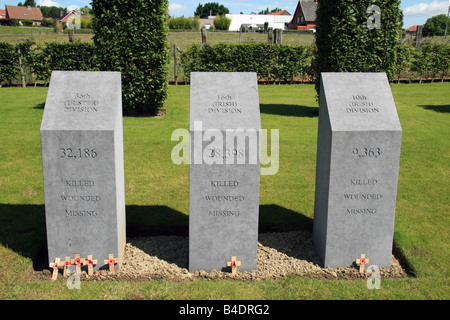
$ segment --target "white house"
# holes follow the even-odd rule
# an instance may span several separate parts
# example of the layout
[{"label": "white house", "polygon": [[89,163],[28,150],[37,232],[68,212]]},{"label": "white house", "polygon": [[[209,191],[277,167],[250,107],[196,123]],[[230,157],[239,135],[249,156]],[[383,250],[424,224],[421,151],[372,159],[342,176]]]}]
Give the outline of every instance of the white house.
[{"label": "white house", "polygon": [[287,24],[291,22],[293,17],[292,15],[270,14],[265,15],[261,14],[226,14],[227,18],[231,19],[231,23],[228,31],[239,31],[242,26],[247,28],[251,26],[253,30],[254,29],[264,29],[264,25],[267,21],[268,25],[268,28],[279,29],[283,30],[287,29]]}]

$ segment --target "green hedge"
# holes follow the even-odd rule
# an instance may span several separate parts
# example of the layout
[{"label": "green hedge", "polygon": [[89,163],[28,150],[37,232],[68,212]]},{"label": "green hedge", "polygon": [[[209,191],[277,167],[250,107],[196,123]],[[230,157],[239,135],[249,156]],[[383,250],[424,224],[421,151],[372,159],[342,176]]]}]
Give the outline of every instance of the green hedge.
[{"label": "green hedge", "polygon": [[[234,44],[200,45],[194,44],[181,54],[181,66],[184,70],[185,80],[189,80],[189,74],[194,71],[229,72],[257,72],[259,79],[271,81],[285,81],[289,82],[298,77],[314,77],[315,52],[308,46],[299,46],[256,44]],[[13,45],[0,42],[0,85],[21,83],[23,77],[26,83],[48,82],[52,70],[73,70],[94,71],[99,69],[95,48],[94,44],[80,43],[47,43],[40,46],[28,41]],[[434,44],[424,45],[418,50],[410,46],[397,46],[395,51],[396,59],[393,69],[396,78],[401,78],[409,81],[425,79],[442,79],[449,75],[450,61],[450,44]]]},{"label": "green hedge", "polygon": [[183,16],[182,17],[174,18],[169,19],[169,29],[172,30],[200,30],[200,22],[199,17],[191,18],[187,18]]},{"label": "green hedge", "polygon": [[[190,73],[195,71],[206,72],[256,72],[260,80],[266,80],[270,82],[292,82],[293,78],[306,77],[314,81],[316,78],[317,53],[308,46],[275,45],[261,44],[221,44],[207,45],[194,44],[181,54],[180,64],[183,69],[186,81],[188,81]],[[403,79],[408,81],[419,80],[425,77],[433,79],[440,78],[442,82],[449,74],[450,64],[450,44],[431,44],[424,45],[418,50],[410,46],[398,45],[392,50],[391,55],[396,58],[389,67],[391,81]],[[374,71],[387,71],[384,67]]]},{"label": "green hedge", "polygon": [[8,43],[0,43],[0,87],[4,83],[10,83],[16,76],[20,72],[18,66],[18,55],[14,46]]},{"label": "green hedge", "polygon": [[216,30],[223,30],[227,31],[229,28],[231,24],[231,19],[230,19],[225,16],[216,16],[218,17],[214,18],[213,23]]},{"label": "green hedge", "polygon": [[94,45],[86,43],[46,43],[42,45],[38,45],[30,41],[25,41],[15,45],[11,45],[7,43],[0,43],[0,84],[11,84],[19,82],[31,83],[35,83],[39,80],[48,83],[52,70],[70,70],[89,71],[98,70],[94,52]]},{"label": "green hedge", "polygon": [[35,67],[35,71],[37,68],[38,79],[48,81],[52,71],[55,70],[82,71],[93,71],[98,69],[94,52],[95,48],[93,44],[83,43],[71,44],[73,43],[47,43],[46,45],[37,47],[37,59],[39,63]]},{"label": "green hedge", "polygon": [[294,77],[301,76],[306,76],[311,66],[312,52],[311,48],[306,46],[298,46],[259,44],[228,44],[220,43],[215,45],[204,45],[194,44],[181,54],[180,60],[186,79],[184,80],[189,80],[190,72],[196,71],[211,72],[256,72],[259,78],[271,81],[292,81]]},{"label": "green hedge", "polygon": [[[400,0],[338,0],[320,0],[318,4],[316,19],[318,27],[316,34],[317,57],[316,70],[316,90],[319,96],[320,84],[320,72],[385,72],[391,82],[394,78],[396,58],[396,47],[398,43],[398,32],[400,25],[401,12],[400,7]],[[380,9],[379,13],[374,12],[372,4]],[[380,18],[377,22],[376,17]]]},{"label": "green hedge", "polygon": [[412,46],[397,46],[396,55],[396,62],[394,68],[398,82],[402,79],[409,81],[418,80],[422,82],[423,77],[433,79],[440,78],[442,83],[449,74],[450,66],[450,45],[446,44],[428,44],[422,46],[418,51]]},{"label": "green hedge", "polygon": [[96,57],[100,70],[109,71],[120,71],[122,75],[122,86],[123,108],[124,114],[132,115],[156,114],[162,108],[167,97],[168,85],[169,44],[168,39],[168,0],[97,0],[92,2],[94,39]]}]

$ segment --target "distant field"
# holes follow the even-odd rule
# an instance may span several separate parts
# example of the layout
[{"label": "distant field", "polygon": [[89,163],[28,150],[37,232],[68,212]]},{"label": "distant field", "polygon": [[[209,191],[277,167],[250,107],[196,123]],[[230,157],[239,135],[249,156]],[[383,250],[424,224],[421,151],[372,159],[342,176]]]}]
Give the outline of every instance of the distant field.
[{"label": "distant field", "polygon": [[[229,43],[262,43],[268,41],[268,34],[251,32],[247,33],[234,32],[232,31],[227,32],[221,31],[223,32],[207,32],[207,43],[214,44],[222,42]],[[175,44],[182,50],[186,49],[190,45],[194,43],[201,43],[201,34],[199,31],[195,32],[172,32],[169,33],[169,40],[172,45]],[[282,44],[299,45],[311,45],[314,41],[314,34],[309,34],[293,32],[284,32],[282,38]]]},{"label": "distant field", "polygon": [[[29,39],[38,43],[51,42],[68,42],[68,33],[56,34],[52,28],[32,27],[14,27],[0,26],[0,42],[16,43],[22,39]],[[207,32],[207,42],[211,44],[222,42],[229,43],[240,43],[264,42],[268,41],[268,34],[251,32],[247,33],[231,32]],[[201,43],[201,35],[200,31],[194,31],[178,32],[172,31],[168,34],[171,45],[176,44],[182,51],[194,43]],[[309,34],[293,32],[287,32],[283,34],[283,43],[294,45],[308,45],[313,43],[314,39],[313,34]],[[90,30],[83,30],[81,34],[77,33],[76,38],[83,42],[91,42],[93,34]]]},{"label": "distant field", "polygon": [[[35,27],[18,27],[0,26],[0,42],[7,42],[13,44],[27,39],[38,43],[53,42],[68,42],[69,40],[67,33],[58,34],[54,32],[53,28]],[[81,42],[88,42],[92,41],[92,34],[89,34],[90,30],[82,30],[83,34],[77,34],[75,39],[80,39]]]},{"label": "distant field", "polygon": [[[67,42],[69,39],[67,33],[59,34],[54,33],[53,28],[33,27],[18,27],[0,26],[0,42],[15,43],[23,39],[29,39],[38,43],[51,42]],[[268,41],[268,34],[252,32],[246,33],[242,33],[231,31],[216,31],[207,33],[207,43],[214,44],[221,42],[230,43],[241,43],[264,42]],[[171,45],[176,44],[179,49],[183,50],[194,43],[201,43],[201,35],[200,31],[169,31],[169,40]],[[282,44],[299,45],[309,45],[314,43],[314,35],[312,34],[289,31],[283,33],[282,40]],[[85,29],[77,32],[76,38],[83,42],[91,42],[93,35],[92,30]],[[446,39],[442,36],[435,36],[437,37],[423,38],[423,43],[450,43],[450,39]],[[405,44],[413,44],[414,40],[414,36],[408,35],[400,41]]]}]

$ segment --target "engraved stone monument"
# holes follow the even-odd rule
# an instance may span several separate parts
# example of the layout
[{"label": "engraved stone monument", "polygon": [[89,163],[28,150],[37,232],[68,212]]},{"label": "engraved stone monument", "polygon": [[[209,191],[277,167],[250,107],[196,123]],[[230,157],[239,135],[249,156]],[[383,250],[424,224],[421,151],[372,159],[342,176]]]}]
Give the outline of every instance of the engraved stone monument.
[{"label": "engraved stone monument", "polygon": [[190,129],[191,139],[190,143],[189,238],[189,268],[191,272],[203,270],[209,272],[213,270],[231,271],[227,263],[233,257],[240,261],[239,271],[256,270],[258,229],[260,168],[260,128],[261,130],[257,77],[255,73],[221,73],[195,72],[191,74],[190,103]]},{"label": "engraved stone monument", "polygon": [[317,157],[314,220],[314,244],[324,267],[349,266],[363,254],[370,259],[371,264],[381,267],[390,267],[392,250],[402,131],[389,83],[385,73],[322,73],[321,80]]},{"label": "engraved stone monument", "polygon": [[[57,258],[73,257],[78,253],[83,259],[90,255],[98,261],[104,261],[111,254],[119,258],[119,267],[122,261],[125,242],[125,214],[124,169],[121,88],[121,76],[119,72],[99,72],[53,71],[40,130],[41,140],[45,201],[48,254],[50,263]],[[102,267],[100,262],[95,269]]]}]

